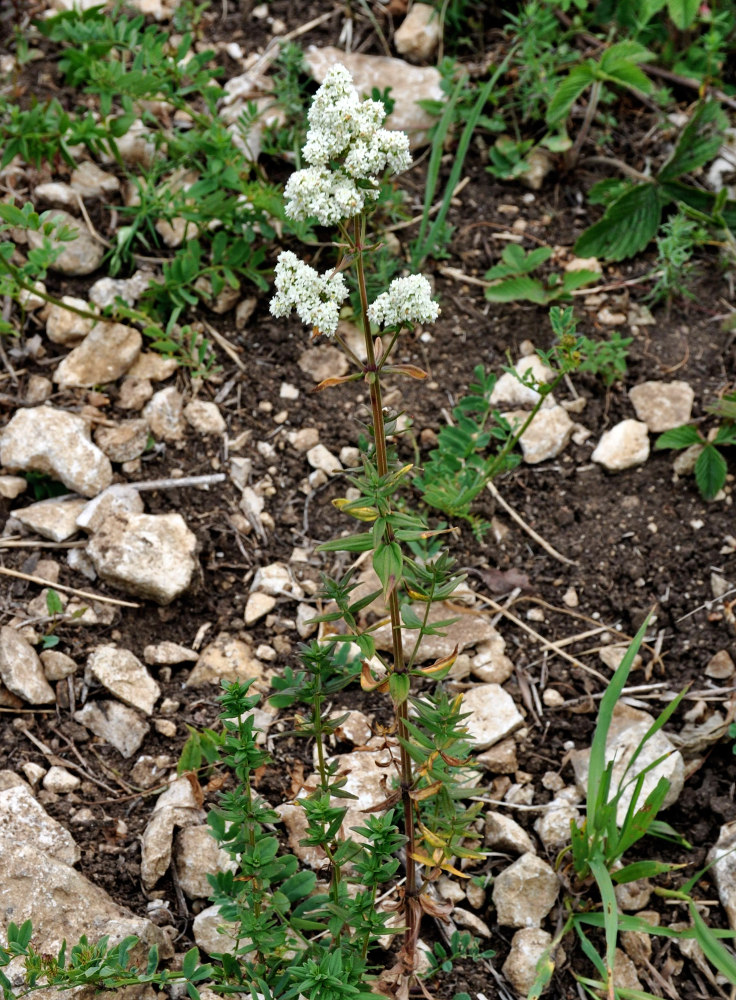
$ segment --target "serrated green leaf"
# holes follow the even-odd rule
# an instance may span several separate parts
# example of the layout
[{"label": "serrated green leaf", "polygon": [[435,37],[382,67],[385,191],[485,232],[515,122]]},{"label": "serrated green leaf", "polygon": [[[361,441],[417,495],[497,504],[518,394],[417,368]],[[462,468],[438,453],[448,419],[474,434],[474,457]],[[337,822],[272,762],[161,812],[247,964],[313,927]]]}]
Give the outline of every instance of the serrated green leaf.
[{"label": "serrated green leaf", "polygon": [[667,0],[667,9],[670,17],[675,25],[680,31],[684,31],[691,27],[695,20],[698,11],[700,0]]},{"label": "serrated green leaf", "polygon": [[666,431],[659,435],[654,444],[655,450],[668,449],[683,449],[689,447],[694,444],[703,443],[703,440],[695,427],[690,425],[684,425]]},{"label": "serrated green leaf", "polygon": [[728,124],[727,118],[716,101],[708,101],[700,104],[682,133],[673,153],[660,170],[657,177],[660,182],[672,181],[706,164],[717,155]]},{"label": "serrated green leaf", "polygon": [[637,66],[631,63],[624,63],[617,67],[616,71],[606,75],[606,79],[645,94],[651,93],[652,88],[652,83],[644,72]]},{"label": "serrated green leaf", "polygon": [[709,443],[704,447],[695,464],[695,479],[701,494],[705,500],[713,499],[726,483],[727,465],[725,459],[715,446]]},{"label": "serrated green leaf", "polygon": [[588,201],[590,205],[600,204],[605,206],[613,203],[630,189],[632,186],[630,182],[619,178],[605,178],[592,186],[588,192]]},{"label": "serrated green leaf", "polygon": [[595,72],[594,65],[589,60],[573,68],[565,79],[561,81],[547,109],[546,122],[549,126],[555,126],[566,119],[574,102],[595,79]]},{"label": "serrated green leaf", "polygon": [[561,287],[563,295],[566,295],[575,290],[589,284],[599,281],[601,276],[598,272],[583,269],[567,272],[563,275]]},{"label": "serrated green leaf", "polygon": [[605,73],[612,76],[617,76],[622,69],[628,66],[635,66],[640,63],[653,61],[655,55],[638,42],[631,40],[625,40],[612,45],[605,50],[599,61],[599,68]]},{"label": "serrated green leaf", "polygon": [[575,244],[575,253],[583,257],[593,256],[613,261],[623,260],[643,250],[656,234],[660,226],[662,207],[660,197],[654,184],[646,183],[633,187],[610,205],[602,219],[584,232]]},{"label": "serrated green leaf", "polygon": [[519,275],[504,279],[485,290],[485,297],[492,302],[506,302],[524,300],[543,305],[548,302],[548,294],[541,282],[527,275]]}]

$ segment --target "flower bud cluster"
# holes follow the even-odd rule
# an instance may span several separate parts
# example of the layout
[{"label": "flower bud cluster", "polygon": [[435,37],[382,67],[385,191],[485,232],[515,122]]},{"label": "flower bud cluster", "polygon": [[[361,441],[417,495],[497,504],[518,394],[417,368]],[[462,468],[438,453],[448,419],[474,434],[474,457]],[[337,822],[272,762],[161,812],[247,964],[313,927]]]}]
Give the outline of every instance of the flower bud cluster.
[{"label": "flower bud cluster", "polygon": [[383,103],[372,100],[360,101],[349,71],[338,63],[330,69],[316,95],[308,114],[309,128],[302,152],[308,167],[293,174],[285,188],[286,214],[297,221],[314,217],[323,225],[331,225],[361,213],[367,202],[378,198],[381,176],[388,169],[396,173],[406,169],[412,163],[406,133],[389,131],[381,127],[385,116]]},{"label": "flower bud cluster", "polygon": [[394,279],[386,292],[380,294],[368,308],[368,316],[371,322],[384,327],[401,326],[410,323],[430,323],[435,321],[439,314],[439,305],[432,300],[432,288],[427,278],[421,275],[411,275]]},{"label": "flower bud cluster", "polygon": [[292,251],[284,251],[279,256],[275,271],[275,281],[276,293],[270,302],[270,313],[276,317],[288,316],[294,308],[304,324],[314,327],[326,336],[334,336],[338,325],[340,306],[349,293],[341,272],[327,271],[321,275],[313,268],[302,261]]}]

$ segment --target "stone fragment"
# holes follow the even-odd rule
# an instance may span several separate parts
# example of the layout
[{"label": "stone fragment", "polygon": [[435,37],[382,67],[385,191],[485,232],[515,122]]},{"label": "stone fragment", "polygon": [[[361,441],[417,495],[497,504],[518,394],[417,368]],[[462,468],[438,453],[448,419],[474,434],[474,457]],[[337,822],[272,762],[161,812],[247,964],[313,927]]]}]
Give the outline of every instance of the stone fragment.
[{"label": "stone fragment", "polygon": [[223,953],[234,953],[238,943],[238,934],[237,925],[233,923],[229,924],[220,917],[218,906],[212,905],[201,911],[195,916],[192,927],[193,936],[197,946],[209,955]]},{"label": "stone fragment", "polygon": [[147,645],[144,649],[144,661],[150,665],[173,665],[185,662],[196,661],[199,654],[193,650],[189,648],[170,641],[163,641],[154,645]]},{"label": "stone fragment", "polygon": [[[661,730],[649,738],[630,769],[629,764],[640,743],[655,721],[650,714],[619,703],[614,710],[606,744],[605,759],[607,763],[615,759],[610,791],[614,795],[623,780],[626,785],[617,808],[617,822],[623,826],[634,789],[635,780],[640,773],[661,757],[666,758],[645,774],[638,801],[640,807],[662,777],[671,784],[661,808],[666,808],[676,801],[684,785],[684,763],[680,752],[676,750],[668,736]],[[582,791],[586,788],[590,754],[589,749],[572,751],[570,755],[578,787]]]},{"label": "stone fragment", "polygon": [[487,924],[475,914],[467,910],[457,906],[453,911],[452,916],[453,920],[458,926],[469,929],[474,936],[478,937],[487,938],[491,938],[491,931]]},{"label": "stone fragment", "polygon": [[79,163],[76,169],[72,171],[70,179],[70,186],[84,198],[102,198],[120,191],[120,181],[116,176],[103,170],[90,160],[84,160]]},{"label": "stone fragment", "polygon": [[102,308],[115,304],[117,299],[121,299],[127,304],[133,307],[154,278],[152,271],[138,270],[128,279],[118,279],[110,277],[104,277],[97,280],[89,290],[88,294],[91,302]]},{"label": "stone fragment", "polygon": [[43,787],[49,791],[59,794],[65,794],[75,790],[80,786],[81,780],[62,766],[52,765],[43,779]]},{"label": "stone fragment", "polygon": [[[21,769],[30,785],[34,790],[46,773],[46,769],[33,761],[28,761],[21,765]],[[21,785],[15,787],[22,787],[22,782]]]},{"label": "stone fragment", "polygon": [[631,388],[628,393],[636,413],[637,419],[644,422],[650,432],[659,433],[686,424],[690,421],[694,399],[694,391],[688,383],[683,381],[662,382],[658,381],[647,381]]},{"label": "stone fragment", "polygon": [[173,837],[175,828],[202,824],[206,815],[195,797],[192,785],[185,776],[174,779],[168,788],[158,797],[148,824],[142,838],[141,859],[141,878],[145,889],[151,889],[167,871],[171,860]]},{"label": "stone fragment", "polygon": [[73,211],[78,211],[78,205],[75,191],[68,183],[56,181],[52,181],[37,185],[34,190],[34,196],[37,202],[52,206],[61,209],[69,209]]},{"label": "stone fragment", "polygon": [[641,910],[649,904],[653,887],[648,879],[639,879],[633,881],[615,885],[614,889],[618,907],[624,911],[635,912]]},{"label": "stone fragment", "polygon": [[305,54],[309,68],[318,82],[322,82],[330,68],[336,63],[343,63],[351,73],[355,87],[360,94],[370,94],[375,87],[382,91],[389,86],[396,103],[391,115],[386,118],[385,127],[407,132],[413,149],[427,141],[427,134],[434,124],[434,117],[420,107],[417,102],[427,100],[444,102],[446,97],[442,90],[440,72],[434,67],[415,67],[402,60],[389,57],[344,52],[332,46],[322,48],[309,47]]},{"label": "stone fragment", "polygon": [[532,191],[537,191],[542,188],[544,181],[555,165],[555,160],[550,151],[540,146],[535,146],[525,156],[526,166],[518,176],[519,180]]},{"label": "stone fragment", "polygon": [[6,833],[20,843],[29,844],[60,862],[70,865],[75,864],[81,858],[81,852],[75,841],[64,826],[48,815],[26,784],[22,780],[20,784],[4,788],[0,793],[0,825],[3,829],[0,835],[0,856],[4,845],[3,840]]},{"label": "stone fragment", "polygon": [[0,437],[0,464],[12,471],[39,471],[59,480],[72,491],[91,498],[107,487],[112,479],[112,470],[109,460],[90,440],[89,425],[81,416],[50,407],[43,406],[17,410]]},{"label": "stone fragment", "polygon": [[534,828],[545,848],[550,854],[555,853],[571,842],[571,821],[579,828],[582,821],[578,810],[570,803],[562,799],[554,799],[534,824]]},{"label": "stone fragment", "polygon": [[287,435],[287,439],[294,449],[300,452],[307,452],[319,442],[319,434],[316,428],[308,427],[291,432]]},{"label": "stone fragment", "polygon": [[113,645],[104,645],[96,648],[87,660],[86,674],[97,681],[118,699],[150,716],[161,692],[158,684],[150,675],[144,666],[129,650]]},{"label": "stone fragment", "polygon": [[645,463],[649,455],[650,448],[647,425],[639,420],[625,419],[603,434],[591,457],[593,461],[600,464],[609,472],[618,472]]},{"label": "stone fragment", "polygon": [[[628,648],[627,644],[616,643],[608,646],[603,646],[599,651],[599,657],[604,664],[614,672],[619,667],[627,652]],[[640,654],[636,654],[632,663],[632,669],[637,669],[642,664],[642,658]]]},{"label": "stone fragment", "polygon": [[111,745],[127,760],[139,749],[148,733],[151,729],[137,711],[116,701],[101,700],[99,701],[89,701],[74,714],[75,721],[88,728],[91,732]]},{"label": "stone fragment", "polygon": [[318,444],[307,451],[307,459],[312,468],[320,470],[328,475],[339,471],[343,468],[340,460],[335,456],[322,444]]},{"label": "stone fragment", "polygon": [[53,380],[62,388],[88,388],[116,381],[129,369],[139,354],[142,346],[142,337],[137,329],[118,323],[101,323],[95,325],[86,338],[65,357],[55,370]]},{"label": "stone fragment", "polygon": [[46,679],[53,682],[65,679],[65,678],[74,674],[77,669],[77,663],[69,656],[57,650],[51,649],[41,651],[39,655],[43,668]]},{"label": "stone fragment", "polygon": [[315,614],[315,610],[310,604],[300,603],[297,608],[297,611],[295,623],[297,632],[302,639],[307,639],[317,631],[318,624],[313,621]]},{"label": "stone fragment", "polygon": [[184,417],[192,428],[198,433],[205,435],[221,435],[226,433],[227,425],[216,403],[200,400],[193,400],[184,407]]},{"label": "stone fragment", "polygon": [[153,435],[158,439],[173,442],[181,440],[185,432],[185,423],[183,415],[183,398],[176,388],[172,386],[156,392],[144,408],[143,415],[148,424]]},{"label": "stone fragment", "polygon": [[496,876],[492,893],[493,902],[496,908],[498,922],[501,926],[518,927],[537,927],[555,904],[559,890],[559,881],[553,869],[544,861],[531,853],[525,853],[511,865]]},{"label": "stone fragment", "polygon": [[708,855],[708,861],[713,863],[710,871],[718,892],[721,903],[726,913],[730,927],[736,931],[736,851],[736,820],[721,826],[716,843]]},{"label": "stone fragment", "polygon": [[172,766],[173,760],[167,755],[160,755],[156,757],[149,755],[142,755],[136,762],[131,771],[131,777],[136,784],[144,788],[148,788],[161,783],[168,769]]},{"label": "stone fragment", "polygon": [[166,380],[176,372],[179,366],[175,358],[165,357],[155,352],[142,352],[128,372],[129,377],[149,380],[153,382]]},{"label": "stone fragment", "polygon": [[[453,615],[443,604],[432,604],[427,622],[431,624],[454,617],[459,618],[454,623],[441,629],[442,635],[429,635],[423,639],[417,657],[417,662],[424,662],[449,656],[457,646],[458,654],[487,642],[494,643],[500,636],[485,615],[476,613],[463,614],[459,616]],[[390,623],[375,630],[372,634],[378,650],[392,650],[392,644]],[[405,655],[410,655],[417,637],[405,629],[403,637]],[[414,610],[422,618],[425,608],[421,605],[415,605]]]},{"label": "stone fragment", "polygon": [[[352,743],[356,746],[363,746],[370,740],[373,734],[370,719],[362,712],[358,710],[351,710],[347,718],[336,730],[336,735],[339,739],[346,740]],[[344,711],[338,709],[333,715],[340,716],[344,714]]]},{"label": "stone fragment", "polygon": [[230,682],[243,681],[251,678],[260,679],[263,673],[263,665],[254,655],[250,646],[246,642],[227,633],[222,633],[204,649],[186,682],[187,688],[209,683],[219,685],[222,680]]},{"label": "stone fragment", "polygon": [[337,348],[330,345],[320,345],[306,350],[300,355],[297,364],[304,373],[309,375],[318,383],[329,377],[345,375],[349,369],[349,363],[347,357]]},{"label": "stone fragment", "polygon": [[86,499],[73,497],[63,500],[59,498],[41,501],[24,508],[13,510],[13,517],[26,527],[42,537],[57,543],[65,541],[73,536],[77,531],[77,518],[87,503]]},{"label": "stone fragment", "polygon": [[128,421],[124,421],[113,427],[101,426],[96,429],[94,435],[95,443],[112,462],[121,463],[131,461],[141,456],[146,450],[149,439],[149,431],[147,422],[141,418]]},{"label": "stone fragment", "polygon": [[491,850],[508,852],[514,854],[537,853],[533,843],[525,830],[512,818],[497,812],[487,812],[485,822],[485,843]]},{"label": "stone fragment", "polygon": [[723,649],[713,655],[706,666],[705,671],[706,676],[718,680],[727,680],[732,677],[736,668],[732,658],[727,650]]},{"label": "stone fragment", "polygon": [[49,267],[53,270],[69,276],[82,276],[90,274],[100,266],[105,255],[105,246],[90,235],[83,223],[65,210],[52,210],[49,214],[49,221],[54,221],[68,227],[75,235],[71,241],[61,241],[53,237],[47,237],[41,232],[27,231],[28,242],[31,249],[39,249],[47,238],[53,248],[61,248],[61,253]]},{"label": "stone fragment", "polygon": [[525,927],[515,932],[512,939],[510,951],[502,967],[501,971],[516,992],[521,996],[527,997],[535,981],[537,973],[537,964],[553,940],[550,933],[537,927]]},{"label": "stone fragment", "polygon": [[[541,408],[519,439],[524,461],[528,464],[536,464],[555,457],[562,452],[569,442],[575,426],[566,410],[561,405],[555,405],[548,409]],[[503,416],[516,428],[522,426],[528,417],[528,411],[516,411],[505,412]]]},{"label": "stone fragment", "polygon": [[394,33],[394,42],[397,52],[412,62],[420,63],[428,61],[437,49],[441,35],[441,30],[438,10],[430,4],[422,3],[414,3],[400,26]]},{"label": "stone fragment", "polygon": [[196,538],[179,514],[149,515],[121,511],[105,520],[91,539],[87,550],[97,572],[102,579],[128,593],[152,600],[162,605],[169,604],[188,589],[198,565],[196,557]]},{"label": "stone fragment", "polygon": [[7,475],[5,476],[0,476],[0,496],[4,499],[14,499],[27,490],[28,483],[26,478]]},{"label": "stone fragment", "polygon": [[116,140],[118,151],[121,158],[126,165],[132,167],[139,166],[147,168],[152,165],[157,153],[152,131],[144,125],[140,119],[135,119],[125,134]]},{"label": "stone fragment", "polygon": [[475,760],[478,766],[485,768],[495,774],[514,774],[518,769],[518,765],[515,740],[511,737],[501,741],[485,751],[476,755]]},{"label": "stone fragment", "polygon": [[469,738],[478,750],[484,750],[511,734],[517,728],[523,724],[523,719],[510,695],[497,684],[478,684],[465,693],[463,700],[463,711],[472,713],[465,721]]},{"label": "stone fragment", "polygon": [[[49,304],[46,315],[46,335],[52,342],[66,346],[72,346],[77,344],[89,334],[95,325],[95,321],[56,304]],[[60,302],[64,304],[86,312],[93,311],[85,300],[70,296],[62,296]]]},{"label": "stone fragment", "polygon": [[48,704],[56,701],[54,692],[46,680],[41,662],[32,645],[15,629],[9,626],[3,626],[0,630],[0,677],[3,683],[10,692],[30,704]]},{"label": "stone fragment", "polygon": [[85,576],[92,581],[96,580],[97,574],[91,561],[84,550],[80,549],[71,549],[68,553],[66,559],[68,565],[72,570]]},{"label": "stone fragment", "polygon": [[182,890],[192,899],[210,897],[212,889],[207,879],[207,875],[230,870],[235,871],[237,866],[228,853],[219,847],[207,825],[196,825],[180,829],[176,835],[174,852],[177,877]]},{"label": "stone fragment", "polygon": [[168,739],[171,739],[175,737],[177,733],[177,728],[175,723],[170,719],[165,719],[161,718],[154,721],[154,728],[158,734]]},{"label": "stone fragment", "polygon": [[110,487],[84,505],[77,517],[76,523],[78,527],[90,533],[94,533],[106,519],[120,512],[130,512],[139,513],[143,511],[143,503],[137,490],[124,485],[117,484]]},{"label": "stone fragment", "polygon": [[246,626],[251,626],[271,612],[277,603],[276,598],[271,595],[257,591],[248,595],[246,603],[244,615],[244,622]]},{"label": "stone fragment", "polygon": [[136,916],[113,901],[105,891],[92,883],[71,867],[71,863],[54,856],[29,837],[18,834],[15,815],[12,821],[0,824],[0,865],[3,875],[0,885],[0,926],[5,928],[11,920],[20,926],[27,920],[32,921],[35,947],[42,953],[57,954],[63,941],[76,942],[84,935],[95,942],[104,935],[109,936],[109,946],[113,947],[128,936],[138,937],[141,943],[130,951],[130,958],[134,966],[144,964],[150,946],[157,945],[161,959],[173,956],[173,949],[167,936],[147,919]]},{"label": "stone fragment", "polygon": [[173,217],[170,221],[163,219],[158,219],[155,225],[155,228],[165,245],[170,248],[179,248],[185,240],[196,237],[197,231],[197,226],[192,222],[188,221],[181,216]]},{"label": "stone fragment", "polygon": [[636,967],[626,953],[617,947],[614,954],[613,973],[612,979],[618,989],[641,992],[643,988],[637,974]]},{"label": "stone fragment", "polygon": [[140,411],[148,401],[152,398],[153,390],[151,383],[148,379],[143,379],[127,375],[120,384],[117,402],[118,407],[125,410]]},{"label": "stone fragment", "polygon": [[287,565],[280,562],[276,562],[259,568],[256,572],[251,585],[251,591],[257,591],[274,596],[289,596],[300,601],[304,596],[301,587],[295,582]]}]

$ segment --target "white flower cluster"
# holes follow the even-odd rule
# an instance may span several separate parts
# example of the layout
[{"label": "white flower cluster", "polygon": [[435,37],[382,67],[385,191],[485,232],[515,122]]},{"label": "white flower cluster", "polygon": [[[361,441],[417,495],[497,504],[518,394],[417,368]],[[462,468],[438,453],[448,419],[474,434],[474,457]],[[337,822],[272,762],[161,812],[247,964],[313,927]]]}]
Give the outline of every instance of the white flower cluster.
[{"label": "white flower cluster", "polygon": [[382,293],[368,308],[368,317],[371,322],[383,327],[400,326],[410,323],[430,323],[436,320],[440,311],[437,303],[432,300],[432,291],[429,281],[422,274],[393,279],[387,292]]},{"label": "white flower cluster", "polygon": [[406,133],[389,131],[381,127],[385,116],[384,104],[371,100],[360,101],[349,71],[339,63],[330,69],[315,97],[308,115],[309,129],[303,155],[309,167],[294,173],[287,183],[285,193],[287,215],[296,220],[314,217],[323,225],[331,225],[360,213],[368,200],[374,200],[378,197],[380,177],[387,168],[396,173],[406,169],[412,163]]},{"label": "white flower cluster", "polygon": [[328,336],[334,336],[338,323],[340,306],[349,293],[342,274],[328,271],[321,275],[313,268],[302,261],[292,251],[284,251],[279,256],[275,271],[275,281],[276,293],[270,302],[270,313],[276,317],[286,317],[294,308],[304,324],[317,328],[319,332]]}]

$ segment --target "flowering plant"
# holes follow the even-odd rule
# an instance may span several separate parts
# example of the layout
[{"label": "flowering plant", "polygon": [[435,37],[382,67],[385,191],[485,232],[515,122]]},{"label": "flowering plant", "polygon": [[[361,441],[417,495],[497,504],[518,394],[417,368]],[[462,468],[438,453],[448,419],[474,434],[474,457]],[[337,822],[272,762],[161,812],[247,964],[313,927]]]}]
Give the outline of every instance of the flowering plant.
[{"label": "flowering plant", "polygon": [[[295,309],[301,321],[340,344],[356,368],[348,375],[325,379],[316,389],[361,379],[367,383],[371,406],[373,446],[365,456],[361,473],[350,478],[360,497],[333,501],[340,510],[371,526],[370,530],[322,544],[323,552],[370,553],[381,587],[368,602],[382,595],[388,610],[392,640],[391,655],[380,655],[373,637],[376,625],[361,628],[359,614],[367,599],[351,603],[351,576],[325,581],[326,596],[340,609],[315,621],[343,620],[344,632],[327,636],[334,647],[348,639],[362,655],[361,684],[364,690],[389,693],[397,722],[385,742],[395,766],[398,787],[387,796],[381,830],[372,822],[374,846],[385,864],[385,844],[404,844],[405,880],[398,903],[404,938],[394,966],[380,978],[381,992],[404,996],[417,974],[417,944],[422,913],[445,919],[449,909],[429,888],[443,871],[459,875],[454,858],[477,859],[475,823],[479,804],[467,809],[461,805],[469,745],[461,711],[462,696],[449,697],[440,685],[433,694],[426,684],[443,681],[453,665],[457,651],[426,666],[418,652],[424,637],[453,622],[430,620],[431,605],[450,596],[460,581],[446,552],[434,558],[413,559],[405,546],[423,544],[433,533],[424,520],[395,499],[412,468],[390,458],[386,427],[395,432],[395,420],[383,411],[381,379],[387,372],[423,380],[427,373],[414,365],[390,360],[404,330],[435,321],[440,313],[428,279],[420,274],[398,277],[370,304],[366,290],[365,257],[380,246],[367,239],[369,215],[385,173],[406,170],[411,162],[407,136],[383,129],[384,107],[378,101],[359,99],[347,70],[338,64],[328,72],[309,113],[309,128],[303,154],[308,167],[293,174],[286,187],[286,213],[295,219],[315,219],[323,225],[336,225],[340,236],[336,267],[321,274],[289,250],[279,254],[271,312],[280,318]],[[342,887],[340,860],[350,859],[350,833],[340,829],[346,810],[336,805],[344,794],[320,747],[328,722],[316,703],[309,723],[301,728],[316,738],[321,786],[303,802],[309,829],[308,843],[321,846],[331,863],[331,905],[344,916],[340,932],[370,929],[362,944],[363,957],[387,929],[385,914],[375,913],[375,894],[368,900],[373,910],[367,924],[365,911],[358,928],[351,914],[362,894],[350,905]],[[357,282],[366,360],[362,363],[343,341],[338,330],[340,308],[347,295],[344,273],[352,268]],[[305,684],[313,693],[330,648],[318,643],[304,654]],[[277,705],[298,700],[299,688],[290,677],[277,683]],[[411,693],[420,678],[425,689],[421,698]],[[394,805],[399,806],[400,823],[393,823]]]}]

